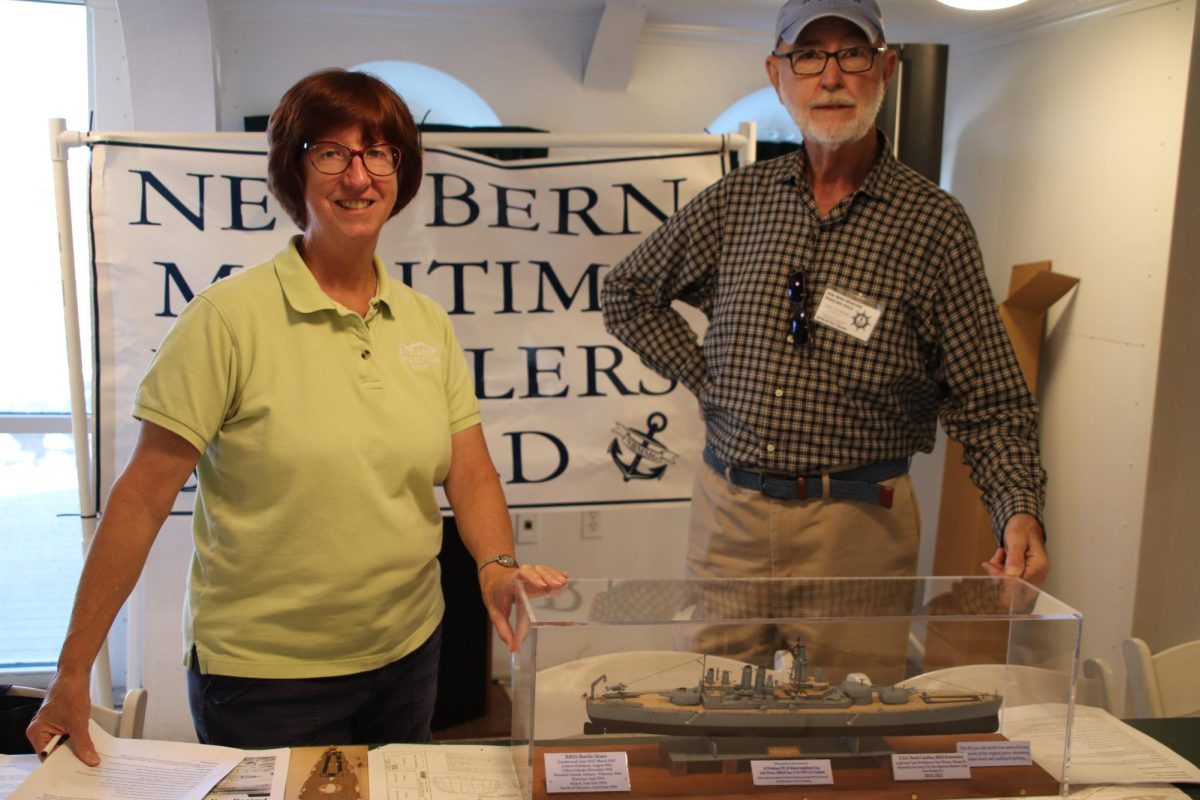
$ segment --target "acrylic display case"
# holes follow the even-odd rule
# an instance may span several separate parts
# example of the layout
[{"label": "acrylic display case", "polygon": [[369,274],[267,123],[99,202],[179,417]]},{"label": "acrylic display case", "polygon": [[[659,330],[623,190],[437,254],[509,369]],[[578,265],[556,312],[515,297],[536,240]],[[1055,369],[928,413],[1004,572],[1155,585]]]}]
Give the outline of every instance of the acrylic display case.
[{"label": "acrylic display case", "polygon": [[526,797],[547,797],[546,754],[580,754],[616,753],[628,766],[629,797],[722,797],[803,791],[803,797],[926,798],[1012,797],[1061,794],[1068,790],[1069,736],[1079,659],[1080,613],[1019,579],[956,578],[669,580],[574,580],[564,589],[542,596],[521,595],[515,614],[521,647],[512,660],[514,762]]}]

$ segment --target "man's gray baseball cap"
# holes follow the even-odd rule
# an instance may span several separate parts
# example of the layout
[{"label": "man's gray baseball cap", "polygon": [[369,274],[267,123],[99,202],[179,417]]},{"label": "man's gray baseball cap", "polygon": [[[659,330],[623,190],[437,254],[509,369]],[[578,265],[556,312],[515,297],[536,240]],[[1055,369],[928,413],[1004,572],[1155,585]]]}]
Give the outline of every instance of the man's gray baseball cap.
[{"label": "man's gray baseball cap", "polygon": [[807,25],[818,19],[826,17],[837,17],[847,20],[863,30],[871,43],[885,39],[881,10],[875,0],[789,0],[781,9],[777,18],[775,43],[782,41],[787,44],[792,44]]}]

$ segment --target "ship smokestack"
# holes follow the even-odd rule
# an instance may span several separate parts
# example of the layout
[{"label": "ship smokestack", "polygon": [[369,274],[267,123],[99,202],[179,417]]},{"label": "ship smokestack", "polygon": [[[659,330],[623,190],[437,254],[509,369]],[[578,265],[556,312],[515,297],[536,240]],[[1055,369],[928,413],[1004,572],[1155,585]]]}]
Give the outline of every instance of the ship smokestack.
[{"label": "ship smokestack", "polygon": [[808,664],[806,650],[806,646],[798,640],[792,649],[793,662],[792,660],[791,681],[794,686],[798,686],[804,683],[808,679],[807,670]]}]

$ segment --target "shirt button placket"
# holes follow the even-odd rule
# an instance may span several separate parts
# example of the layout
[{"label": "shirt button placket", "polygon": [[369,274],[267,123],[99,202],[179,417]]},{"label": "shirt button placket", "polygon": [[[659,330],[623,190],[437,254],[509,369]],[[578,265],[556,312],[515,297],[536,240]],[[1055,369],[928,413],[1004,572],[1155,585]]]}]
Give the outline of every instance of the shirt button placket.
[{"label": "shirt button placket", "polygon": [[373,352],[370,327],[365,320],[360,320],[356,323],[357,333],[356,347],[361,366],[359,370],[360,378],[363,382],[371,383],[380,380],[380,375]]}]

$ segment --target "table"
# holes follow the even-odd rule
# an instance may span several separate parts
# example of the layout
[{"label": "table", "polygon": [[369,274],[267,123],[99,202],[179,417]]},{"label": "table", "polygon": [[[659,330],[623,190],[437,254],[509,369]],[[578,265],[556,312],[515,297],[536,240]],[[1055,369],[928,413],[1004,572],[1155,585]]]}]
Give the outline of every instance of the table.
[{"label": "table", "polygon": [[[1200,767],[1200,718],[1192,717],[1180,718],[1153,718],[1124,720],[1128,725],[1150,736],[1168,747],[1194,764]],[[1194,800],[1200,800],[1200,784],[1177,784],[1176,786]]]}]

